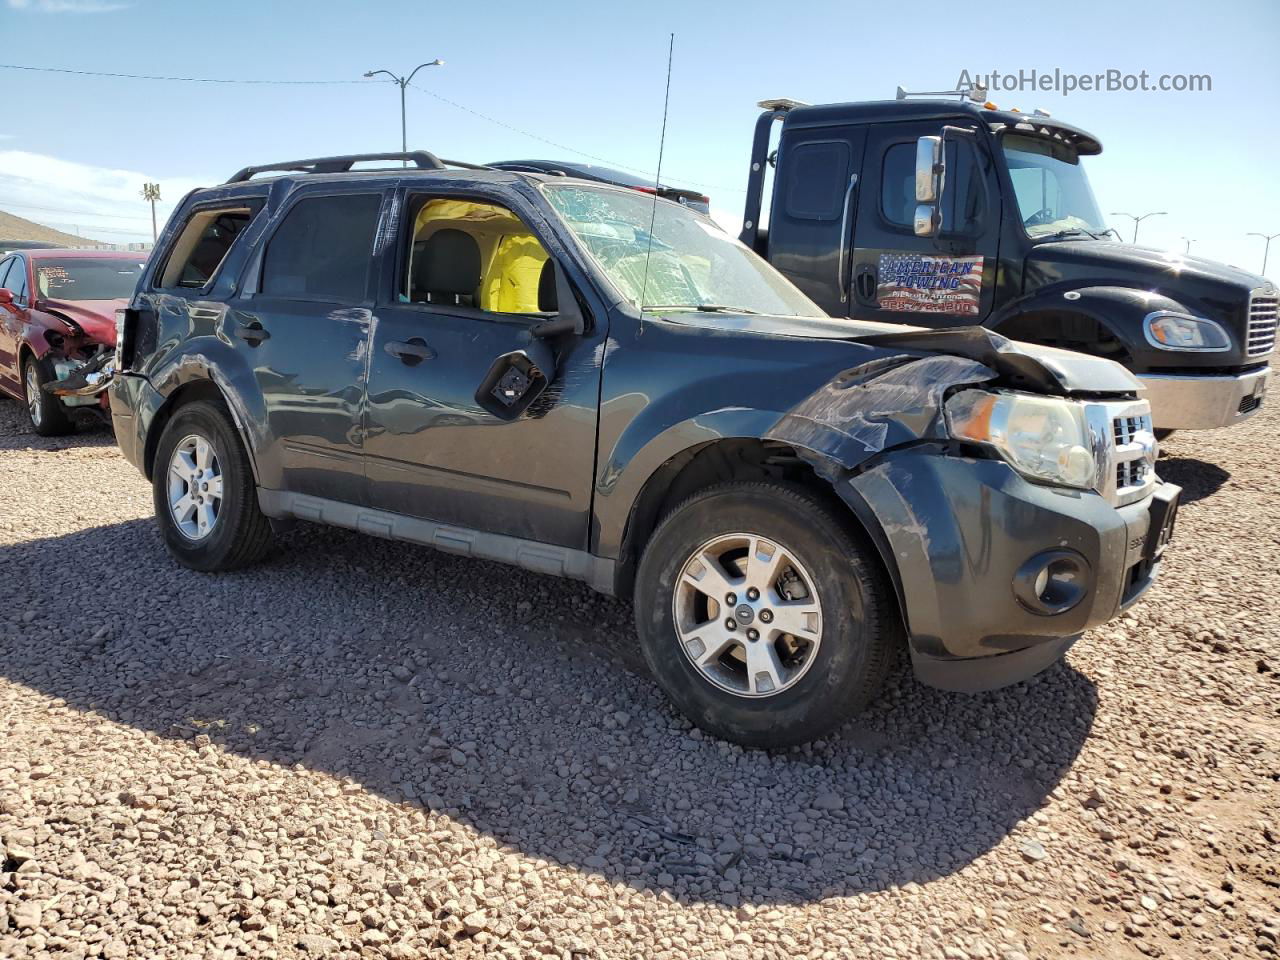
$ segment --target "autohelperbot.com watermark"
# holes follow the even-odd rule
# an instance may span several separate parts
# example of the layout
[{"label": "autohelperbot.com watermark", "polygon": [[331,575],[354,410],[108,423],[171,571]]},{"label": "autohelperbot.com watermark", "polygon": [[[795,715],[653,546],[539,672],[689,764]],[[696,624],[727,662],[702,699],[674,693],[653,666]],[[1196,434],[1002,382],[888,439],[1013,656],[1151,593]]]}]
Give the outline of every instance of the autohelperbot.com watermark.
[{"label": "autohelperbot.com watermark", "polygon": [[1058,94],[1065,97],[1077,92],[1135,93],[1147,92],[1166,93],[1203,93],[1212,91],[1212,76],[1208,74],[1182,73],[1155,73],[1145,70],[1134,72],[1113,68],[1098,72],[1080,73],[1056,68],[1043,70],[1035,68],[981,73],[961,72],[956,89],[960,90],[985,89],[988,93],[1005,92],[1034,92]]}]

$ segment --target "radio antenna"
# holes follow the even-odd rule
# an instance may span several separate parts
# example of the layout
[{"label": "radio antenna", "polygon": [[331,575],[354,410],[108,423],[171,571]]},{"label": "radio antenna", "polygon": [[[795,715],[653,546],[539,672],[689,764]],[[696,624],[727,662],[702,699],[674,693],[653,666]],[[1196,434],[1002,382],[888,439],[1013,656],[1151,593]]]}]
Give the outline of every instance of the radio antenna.
[{"label": "radio antenna", "polygon": [[666,83],[662,124],[651,214],[651,219],[639,307],[640,311],[640,319],[639,334],[643,334],[644,312],[647,289],[647,282],[655,228],[658,193],[661,187],[661,173],[665,142],[665,133],[667,124],[674,44],[674,31],[669,36],[669,46]]}]

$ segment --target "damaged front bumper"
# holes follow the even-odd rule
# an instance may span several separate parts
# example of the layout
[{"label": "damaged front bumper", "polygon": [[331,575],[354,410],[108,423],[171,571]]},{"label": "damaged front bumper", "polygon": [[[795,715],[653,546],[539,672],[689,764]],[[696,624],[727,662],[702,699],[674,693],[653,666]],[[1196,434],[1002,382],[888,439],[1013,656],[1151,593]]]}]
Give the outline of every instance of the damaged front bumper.
[{"label": "damaged front bumper", "polygon": [[106,406],[107,392],[115,375],[114,350],[103,349],[88,360],[78,360],[67,358],[56,358],[52,364],[56,379],[43,384],[42,389],[51,395],[59,397],[66,406]]},{"label": "damaged front bumper", "polygon": [[[935,448],[917,447],[888,454],[872,468],[837,483],[836,490],[868,527],[894,577],[905,619],[914,671],[922,682],[938,688],[968,692],[993,689],[1028,678],[1056,661],[1084,630],[1108,621],[1133,603],[1154,580],[1176,513],[1177,486],[1161,482],[1150,497],[1117,509],[1096,493],[1030,484],[1002,461],[943,455]],[[1037,598],[1040,570],[1067,570],[1063,592],[1047,604]]]}]

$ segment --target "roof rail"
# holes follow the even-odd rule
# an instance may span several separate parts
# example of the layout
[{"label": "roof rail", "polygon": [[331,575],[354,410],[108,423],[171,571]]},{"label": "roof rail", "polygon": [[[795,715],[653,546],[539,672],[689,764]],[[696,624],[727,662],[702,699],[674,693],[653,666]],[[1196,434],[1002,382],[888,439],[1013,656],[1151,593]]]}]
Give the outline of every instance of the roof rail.
[{"label": "roof rail", "polygon": [[418,169],[442,170],[449,166],[477,169],[485,169],[478,165],[449,161],[443,161],[428,151],[411,151],[346,155],[298,160],[271,164],[245,167],[228,179],[225,183],[238,183],[247,181],[258,174],[275,171],[284,172],[321,173],[347,172],[358,162],[389,160],[412,161]]}]

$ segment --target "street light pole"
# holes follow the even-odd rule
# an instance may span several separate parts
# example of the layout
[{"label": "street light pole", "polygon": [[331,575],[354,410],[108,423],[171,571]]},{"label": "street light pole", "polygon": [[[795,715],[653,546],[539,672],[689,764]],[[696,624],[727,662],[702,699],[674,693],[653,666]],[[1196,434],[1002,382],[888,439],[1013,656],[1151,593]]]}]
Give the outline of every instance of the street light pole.
[{"label": "street light pole", "polygon": [[1134,221],[1134,227],[1133,244],[1137,243],[1138,229],[1141,221],[1149,217],[1160,215],[1167,215],[1167,212],[1161,211],[1151,212],[1140,215],[1135,215],[1122,212],[1113,212],[1112,216],[1122,216],[1130,218]]},{"label": "street light pole", "polygon": [[141,194],[144,200],[150,201],[153,227],[153,247],[158,239],[158,235],[155,203],[161,199],[160,188],[160,184],[148,182],[144,184]]},{"label": "street light pole", "polygon": [[[385,74],[400,86],[402,141],[402,153],[407,153],[406,90],[416,73],[425,67],[445,65],[442,59],[437,59],[419,65],[406,76],[399,76],[388,70],[383,69],[367,71],[363,76],[368,79],[380,74]],[[402,165],[407,165],[407,161],[402,160]]]},{"label": "street light pole", "polygon": [[1184,254],[1189,254],[1191,248],[1191,244],[1194,242],[1194,238],[1185,237],[1180,238],[1185,241],[1185,245]]},{"label": "street light pole", "polygon": [[1272,239],[1280,237],[1280,233],[1275,233],[1269,235],[1257,232],[1249,232],[1247,236],[1256,236],[1264,238],[1265,242],[1263,263],[1262,268],[1262,274],[1265,275],[1267,267],[1269,252],[1269,246]]}]

